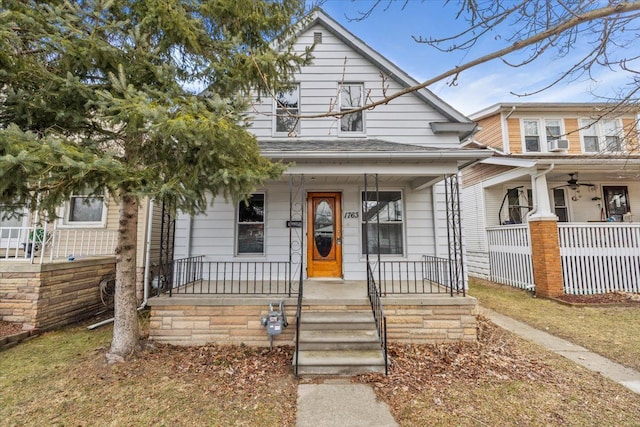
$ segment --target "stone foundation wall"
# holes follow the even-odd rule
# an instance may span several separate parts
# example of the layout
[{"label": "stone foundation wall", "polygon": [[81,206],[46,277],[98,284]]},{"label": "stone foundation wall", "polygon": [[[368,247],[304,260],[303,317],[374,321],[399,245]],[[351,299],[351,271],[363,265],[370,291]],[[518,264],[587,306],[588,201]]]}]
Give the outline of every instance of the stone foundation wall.
[{"label": "stone foundation wall", "polygon": [[431,297],[424,300],[419,304],[414,304],[408,300],[403,304],[401,298],[389,298],[383,301],[384,308],[387,319],[387,338],[389,342],[412,343],[436,343],[466,341],[475,341],[477,337],[477,302],[475,298],[469,297],[456,297],[444,296],[442,297]]},{"label": "stone foundation wall", "polygon": [[0,319],[24,324],[25,329],[49,329],[65,325],[88,317],[105,308],[101,300],[99,284],[104,277],[115,273],[115,258],[106,257],[42,264],[14,263],[3,263],[0,267]]},{"label": "stone foundation wall", "polygon": [[[270,346],[266,328],[261,326],[260,319],[268,314],[268,304],[274,300],[255,298],[217,298],[192,296],[194,297],[167,297],[155,298],[151,302],[149,337],[153,341],[178,345],[202,345],[210,343],[256,346]],[[274,336],[273,345],[292,345],[295,333],[295,315],[297,299],[285,299],[285,309],[289,326],[283,329],[283,334]]]},{"label": "stone foundation wall", "polygon": [[[276,301],[264,298],[229,298],[206,296],[165,296],[150,299],[151,310],[149,332],[150,339],[157,342],[178,345],[201,345],[209,343],[261,346],[269,346],[267,331],[260,323],[260,319],[268,313],[268,303]],[[478,304],[474,297],[429,296],[424,298],[383,298],[383,304],[387,320],[388,340],[392,342],[415,343],[435,343],[461,341],[473,341],[477,339],[476,317]],[[289,298],[284,301],[289,324],[282,334],[274,337],[274,345],[294,345],[296,298]],[[303,305],[303,311],[367,311],[371,308],[367,302],[363,304],[349,304]]]}]

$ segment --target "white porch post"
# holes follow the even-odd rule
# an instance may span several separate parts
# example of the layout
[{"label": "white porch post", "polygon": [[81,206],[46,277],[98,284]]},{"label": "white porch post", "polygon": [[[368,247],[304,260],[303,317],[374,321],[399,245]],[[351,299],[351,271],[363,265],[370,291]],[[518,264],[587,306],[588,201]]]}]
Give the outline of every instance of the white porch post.
[{"label": "white porch post", "polygon": [[534,174],[531,176],[533,196],[534,205],[533,209],[528,217],[529,220],[557,220],[557,217],[551,209],[551,205],[549,195],[548,186],[546,178],[546,174],[552,170],[552,167],[540,173]]}]

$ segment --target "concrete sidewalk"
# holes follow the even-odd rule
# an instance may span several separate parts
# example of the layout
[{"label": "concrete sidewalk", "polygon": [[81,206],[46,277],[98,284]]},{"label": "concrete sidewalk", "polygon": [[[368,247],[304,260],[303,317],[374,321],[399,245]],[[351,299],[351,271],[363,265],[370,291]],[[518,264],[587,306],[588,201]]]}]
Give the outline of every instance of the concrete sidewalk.
[{"label": "concrete sidewalk", "polygon": [[350,378],[343,379],[326,379],[320,384],[299,384],[298,389],[297,417],[296,427],[333,427],[337,426],[346,427],[398,427],[385,403],[378,401],[371,386],[364,384],[352,384]]},{"label": "concrete sidewalk", "polygon": [[622,385],[639,394],[640,394],[640,372],[630,368],[625,367],[590,351],[583,347],[579,346],[501,314],[485,308],[479,307],[481,314],[488,318],[497,325],[520,336],[525,339],[539,344],[556,353],[563,356],[592,371],[598,372],[605,377],[610,379]]}]

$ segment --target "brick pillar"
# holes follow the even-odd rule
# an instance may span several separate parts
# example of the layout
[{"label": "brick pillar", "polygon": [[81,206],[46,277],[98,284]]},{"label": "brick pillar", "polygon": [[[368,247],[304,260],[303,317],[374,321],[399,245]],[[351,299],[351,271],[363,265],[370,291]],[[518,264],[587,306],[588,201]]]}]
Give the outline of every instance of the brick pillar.
[{"label": "brick pillar", "polygon": [[563,295],[563,280],[560,253],[557,220],[548,218],[541,220],[529,220],[532,256],[533,272],[536,295],[547,298]]}]

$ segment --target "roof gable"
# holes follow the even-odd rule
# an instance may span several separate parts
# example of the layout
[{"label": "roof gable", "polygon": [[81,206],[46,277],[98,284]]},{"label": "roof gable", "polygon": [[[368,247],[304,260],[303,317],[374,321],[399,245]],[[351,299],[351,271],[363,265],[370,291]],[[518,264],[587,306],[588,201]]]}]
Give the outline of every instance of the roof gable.
[{"label": "roof gable", "polygon": [[[318,8],[311,13],[311,19],[304,20],[304,24],[297,33],[299,35],[307,31],[315,25],[320,25],[346,45],[365,58],[378,68],[389,77],[405,88],[419,84],[419,83],[396,65],[384,57],[325,13],[325,12]],[[471,123],[471,120],[447,103],[427,89],[422,89],[414,92],[417,97],[437,111],[453,123]]]}]

